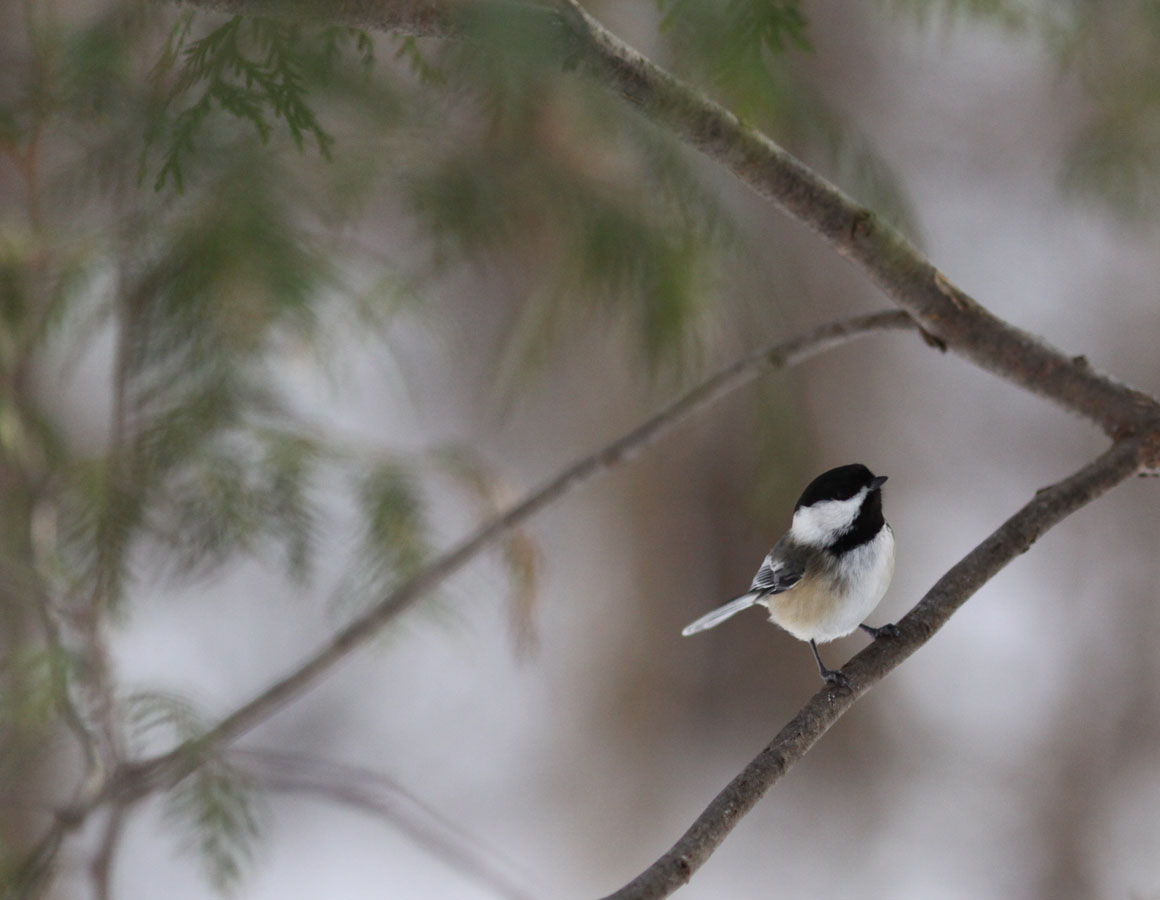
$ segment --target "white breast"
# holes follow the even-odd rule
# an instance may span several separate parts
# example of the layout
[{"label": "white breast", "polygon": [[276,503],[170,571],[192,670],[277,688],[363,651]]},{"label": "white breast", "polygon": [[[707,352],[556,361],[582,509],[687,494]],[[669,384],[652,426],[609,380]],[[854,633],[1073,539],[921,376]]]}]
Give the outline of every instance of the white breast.
[{"label": "white breast", "polygon": [[894,536],[887,524],[874,539],[844,554],[840,563],[833,571],[812,579],[805,579],[797,586],[783,593],[770,596],[759,601],[769,609],[771,620],[801,640],[830,641],[851,633],[870,615],[882,599],[890,583],[894,567]]}]

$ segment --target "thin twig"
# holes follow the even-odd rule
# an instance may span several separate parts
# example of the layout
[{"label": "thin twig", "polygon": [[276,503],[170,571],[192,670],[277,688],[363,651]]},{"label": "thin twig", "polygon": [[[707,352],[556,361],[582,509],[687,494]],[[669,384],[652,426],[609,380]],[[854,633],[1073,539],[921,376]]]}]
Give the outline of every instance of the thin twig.
[{"label": "thin twig", "polygon": [[103,830],[100,843],[90,865],[90,874],[93,882],[95,900],[109,900],[113,897],[112,888],[112,875],[115,858],[123,836],[125,822],[132,802],[122,800],[112,803]]},{"label": "thin twig", "polygon": [[94,784],[100,780],[103,765],[98,748],[100,737],[85,719],[73,695],[74,685],[69,669],[73,664],[67,637],[72,636],[66,611],[62,609],[40,576],[47,559],[48,550],[40,539],[37,528],[30,527],[29,551],[32,562],[24,563],[11,559],[0,561],[0,580],[28,599],[36,617],[49,652],[49,677],[55,706],[66,728],[73,736],[83,756],[85,773],[82,783]]},{"label": "thin twig", "polygon": [[[307,661],[279,681],[225,717],[197,741],[198,748],[228,744],[270,717],[280,708],[315,685],[327,673],[357,649],[370,641],[382,627],[475,557],[544,508],[608,470],[628,460],[693,415],[765,372],[793,365],[816,354],[868,334],[914,327],[908,316],[900,311],[887,311],[823,325],[803,335],[750,354],[719,371],[624,436],[570,466],[501,515],[494,518],[366,612],[353,620]],[[183,745],[164,755],[134,766],[127,776],[154,784],[171,784],[196,767],[198,756]]]},{"label": "thin twig", "polygon": [[66,727],[72,734],[84,757],[85,769],[85,781],[95,781],[104,767],[97,749],[99,740],[86,723],[72,697],[71,681],[65,669],[68,664],[68,653],[63,636],[62,615],[53,602],[37,585],[38,591],[33,604],[47,644],[52,652],[50,672],[53,694],[59,712]]},{"label": "thin twig", "polygon": [[668,896],[688,881],[750,809],[803,756],[856,701],[930,639],[971,596],[1013,559],[1025,552],[1046,530],[1139,471],[1147,451],[1143,441],[1131,439],[1118,443],[1070,477],[1037,492],[1033,498],[947,572],[898,624],[899,637],[876,640],[843,667],[850,688],[825,687],[812,697],[756,758],[715,798],[674,846],[640,875],[605,900],[654,900]]},{"label": "thin twig", "polygon": [[[110,654],[105,635],[109,611],[114,607],[121,579],[118,569],[122,566],[125,547],[122,540],[107,537],[98,541],[92,584],[85,598],[79,598],[67,616],[79,641],[85,676],[76,680],[91,719],[91,730],[98,739],[97,748],[105,775],[116,771],[125,756]],[[106,462],[107,478],[118,501],[112,515],[125,516],[119,498],[128,495],[133,481],[130,427],[130,394],[136,336],[137,301],[123,289],[127,279],[123,270],[119,272],[117,315],[113,356],[113,401],[110,419],[109,447]],[[108,508],[101,514],[110,515]]]},{"label": "thin twig", "polygon": [[267,791],[313,794],[377,816],[402,832],[440,860],[494,893],[509,900],[531,900],[534,894],[518,884],[506,871],[514,868],[509,864],[501,864],[495,852],[482,847],[478,841],[385,775],[367,768],[311,758],[307,756],[262,749],[230,749],[225,756],[230,765],[245,775],[250,782]]}]

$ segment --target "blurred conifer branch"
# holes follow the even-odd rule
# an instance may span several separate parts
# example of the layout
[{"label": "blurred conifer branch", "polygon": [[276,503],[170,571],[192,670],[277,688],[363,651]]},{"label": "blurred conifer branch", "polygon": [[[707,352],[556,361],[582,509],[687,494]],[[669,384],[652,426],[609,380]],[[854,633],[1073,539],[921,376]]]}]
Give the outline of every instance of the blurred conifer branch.
[{"label": "blurred conifer branch", "polygon": [[186,0],[187,5],[231,13],[283,15],[302,20],[438,37],[471,37],[465,27],[480,10],[515,10],[519,16],[542,16],[541,34],[555,34],[560,63],[578,69],[640,111],[644,116],[728,169],[744,183],[821,236],[842,255],[859,266],[876,285],[913,316],[926,332],[978,365],[1095,422],[1112,437],[1155,426],[1160,419],[1160,408],[1153,400],[1082,364],[1041,340],[994,316],[942,273],[873,210],[852,200],[770,139],[705,94],[673,77],[606,29],[575,0],[546,3],[532,2],[458,3],[451,0],[391,0],[337,7],[314,0],[290,3],[277,0]]},{"label": "blurred conifer branch", "polygon": [[[536,618],[542,558],[538,546],[527,530],[514,526],[502,542],[502,554],[513,588],[509,608],[509,619],[514,651],[518,659],[527,659],[539,648]],[[516,489],[485,464],[467,447],[456,446],[443,449],[435,455],[436,465],[467,493],[480,510],[482,520],[498,517],[515,503]]]},{"label": "blurred conifer branch", "polygon": [[518,883],[512,871],[514,867],[464,832],[462,828],[437,812],[386,775],[370,769],[275,750],[235,748],[225,752],[230,763],[257,787],[267,792],[314,796],[379,817],[434,856],[492,891],[496,896],[516,900],[530,900],[534,895]]},{"label": "blurred conifer branch", "polygon": [[194,35],[192,13],[186,13],[175,22],[152,76],[157,82],[170,85],[163,106],[146,136],[140,171],[144,177],[151,148],[161,143],[163,157],[153,182],[154,190],[162,190],[170,181],[179,192],[184,190],[187,166],[195,155],[195,144],[208,116],[218,110],[252,126],[264,145],[269,141],[272,127],[269,116],[284,123],[298,150],[303,151],[306,138],[312,138],[321,156],[329,161],[334,138],[321,124],[309,99],[308,74],[314,83],[329,76],[336,62],[353,51],[365,67],[373,63],[373,49],[368,35],[357,30],[334,27],[311,29],[283,20],[235,16],[202,34]]}]

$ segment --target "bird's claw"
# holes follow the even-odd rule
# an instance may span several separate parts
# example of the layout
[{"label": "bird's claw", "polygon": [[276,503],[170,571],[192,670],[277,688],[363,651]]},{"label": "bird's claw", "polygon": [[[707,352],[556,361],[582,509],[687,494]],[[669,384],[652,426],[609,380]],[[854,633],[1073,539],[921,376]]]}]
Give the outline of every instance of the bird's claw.
[{"label": "bird's claw", "polygon": [[831,687],[846,688],[850,687],[847,676],[840,670],[825,669],[820,673],[826,684]]},{"label": "bird's claw", "polygon": [[894,639],[901,636],[901,632],[899,628],[896,624],[891,623],[877,627],[869,626],[865,624],[858,626],[876,640],[880,638],[885,638]]}]

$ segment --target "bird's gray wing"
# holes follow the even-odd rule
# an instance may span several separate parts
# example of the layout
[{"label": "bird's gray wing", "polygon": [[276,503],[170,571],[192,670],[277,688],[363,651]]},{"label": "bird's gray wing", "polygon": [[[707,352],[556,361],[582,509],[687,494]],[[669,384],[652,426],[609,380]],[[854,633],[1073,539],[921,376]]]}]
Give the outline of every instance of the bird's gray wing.
[{"label": "bird's gray wing", "polygon": [[792,552],[784,540],[778,542],[765,558],[754,578],[749,591],[762,596],[784,592],[798,583],[805,572],[805,560]]}]

